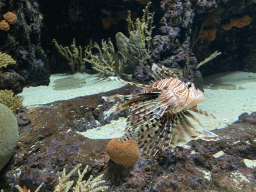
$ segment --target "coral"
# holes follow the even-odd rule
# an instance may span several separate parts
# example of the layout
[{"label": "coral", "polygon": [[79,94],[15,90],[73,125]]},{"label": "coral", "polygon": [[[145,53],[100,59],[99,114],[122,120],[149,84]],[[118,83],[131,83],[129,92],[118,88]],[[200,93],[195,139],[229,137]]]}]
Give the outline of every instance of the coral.
[{"label": "coral", "polygon": [[102,185],[104,186],[98,186],[105,183],[105,180],[102,180],[103,174],[102,174],[97,177],[93,179],[93,178],[92,174],[87,181],[82,180],[84,176],[88,171],[89,167],[88,165],[86,166],[82,173],[77,169],[79,169],[82,165],[83,164],[78,164],[67,176],[66,174],[65,167],[63,171],[62,177],[59,183],[56,187],[54,191],[55,192],[69,191],[69,190],[72,186],[74,183],[74,181],[68,181],[69,178],[78,170],[78,173],[79,177],[76,183],[75,187],[73,187],[74,191],[77,192],[94,192],[103,191],[108,189],[108,186]]},{"label": "coral", "polygon": [[0,104],[3,104],[10,108],[13,112],[17,112],[16,111],[21,109],[22,107],[22,105],[23,99],[22,99],[15,95],[14,94],[12,90],[1,90],[0,93]]},{"label": "coral", "polygon": [[11,28],[10,27],[8,23],[9,22],[7,22],[4,20],[3,19],[0,23],[0,30],[7,31]]},{"label": "coral", "polygon": [[125,60],[121,60],[118,58],[118,54],[116,53],[113,45],[110,39],[109,38],[108,42],[102,40],[102,48],[96,43],[94,44],[94,48],[98,49],[100,55],[99,56],[95,55],[92,54],[91,49],[87,51],[88,56],[89,54],[90,59],[84,58],[84,60],[92,64],[93,64],[93,68],[98,71],[104,75],[110,76],[115,75],[119,76],[123,74],[128,65],[125,64]]},{"label": "coral", "polygon": [[[94,65],[93,68],[101,73],[105,75],[112,75],[121,76],[129,65],[132,63],[139,61],[139,62],[146,58],[148,52],[151,46],[151,37],[153,26],[152,27],[153,17],[153,13],[149,13],[148,8],[149,10],[150,2],[143,11],[144,13],[141,20],[138,17],[134,23],[133,23],[131,19],[131,13],[129,10],[127,19],[128,25],[129,38],[124,35],[123,33],[119,32],[116,35],[116,41],[118,52],[116,52],[110,38],[107,43],[106,41],[102,40],[102,49],[96,42],[93,47],[99,50],[100,57],[93,55],[91,49],[87,51],[87,55],[89,55],[90,59],[85,58],[84,60]],[[123,58],[121,61],[118,56],[119,53]],[[106,27],[109,27],[111,25],[108,23],[106,23]]]},{"label": "coral", "polygon": [[7,65],[12,64],[16,64],[16,61],[9,55],[5,53],[0,52],[0,68],[1,68],[5,67],[6,69]]},{"label": "coral", "polygon": [[152,36],[151,38],[152,31],[154,28],[154,26],[152,26],[154,13],[150,13],[149,10],[149,6],[152,4],[150,3],[149,2],[143,11],[144,12],[142,17],[141,20],[138,17],[135,22],[132,22],[131,17],[131,13],[132,12],[128,11],[128,16],[127,20],[128,24],[128,31],[130,35],[130,39],[135,36],[136,33],[138,33],[142,47],[146,49],[147,53],[151,47],[151,42]]},{"label": "coral", "polygon": [[216,57],[221,54],[221,52],[215,51],[213,54],[208,57],[203,61],[200,62],[197,66],[197,68],[201,67],[201,66],[210,61]]},{"label": "coral", "polygon": [[135,141],[132,139],[122,144],[119,142],[119,138],[111,139],[107,146],[107,153],[112,161],[113,161],[118,164],[123,165],[127,167],[131,167],[132,166],[137,162],[139,155],[139,150],[136,141]]},{"label": "coral", "polygon": [[252,18],[250,16],[246,15],[242,16],[244,17],[238,18],[234,18],[229,21],[231,22],[227,24],[223,24],[222,27],[224,30],[228,31],[232,29],[232,27],[242,28],[250,24],[252,20]]},{"label": "coral", "polygon": [[[78,49],[75,42],[75,38],[73,38],[73,43],[71,46],[71,50],[68,46],[64,47],[63,46],[58,44],[56,40],[57,39],[53,39],[53,41],[55,45],[61,54],[69,61],[69,65],[71,66],[72,72],[73,73],[78,72],[76,71],[83,72],[85,71],[85,62],[83,58],[83,50],[81,46],[78,47]],[[90,55],[86,54],[88,53],[88,50],[90,50],[92,45],[91,46],[91,42],[85,49],[85,50],[84,58],[86,58]]]},{"label": "coral", "polygon": [[18,125],[16,118],[12,111],[6,106],[2,104],[0,104],[0,151],[0,170],[2,169],[9,160],[13,154],[17,145],[19,140]]},{"label": "coral", "polygon": [[[65,167],[63,170],[62,176],[59,183],[58,184],[53,192],[67,192],[70,190],[74,183],[74,181],[68,181],[73,174],[78,170],[78,175],[79,177],[77,181],[75,186],[72,189],[72,191],[77,192],[91,192],[106,191],[109,187],[105,185],[105,180],[102,179],[103,175],[104,174],[102,174],[97,177],[93,179],[93,178],[92,174],[87,181],[83,180],[82,180],[84,176],[88,171],[89,170],[89,166],[87,165],[83,171],[82,174],[79,170],[79,169],[82,165],[83,164],[78,164],[73,170],[72,169],[68,175],[66,175]],[[29,191],[25,185],[22,189],[19,185],[16,185],[16,189],[17,188],[19,192],[27,192]],[[42,187],[44,184],[45,183],[41,183],[41,184],[35,191],[35,192],[39,192],[39,191]],[[0,191],[3,192],[3,190]]]},{"label": "coral", "polygon": [[[22,188],[18,185],[15,186],[19,192],[30,192],[29,188],[28,190],[26,186],[22,186],[24,187]],[[37,190],[36,188],[35,192],[39,192],[39,191],[42,187],[44,184],[45,183],[41,183],[41,185],[37,187]],[[2,191],[1,190],[1,192],[2,192]]]},{"label": "coral", "polygon": [[3,15],[3,16],[6,21],[10,24],[15,24],[17,21],[17,17],[15,13],[11,12],[8,12]]}]

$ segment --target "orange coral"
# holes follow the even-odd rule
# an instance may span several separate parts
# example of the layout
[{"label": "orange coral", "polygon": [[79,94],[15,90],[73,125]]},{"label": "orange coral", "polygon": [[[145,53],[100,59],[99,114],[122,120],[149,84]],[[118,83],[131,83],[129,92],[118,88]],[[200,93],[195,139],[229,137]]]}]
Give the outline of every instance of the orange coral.
[{"label": "orange coral", "polygon": [[8,12],[3,15],[3,16],[6,21],[10,24],[15,24],[17,21],[17,17],[15,13],[11,12]]},{"label": "orange coral", "polygon": [[121,144],[119,141],[119,138],[111,139],[107,146],[107,153],[112,161],[113,161],[117,164],[123,165],[127,167],[131,167],[132,166],[137,162],[139,155],[139,150],[137,144],[134,140],[131,139],[125,143]]},{"label": "orange coral", "polygon": [[244,17],[238,18],[234,18],[230,20],[230,23],[222,25],[222,28],[227,31],[231,29],[232,29],[232,27],[242,28],[250,24],[252,20],[252,18],[250,16],[246,15],[242,16]]},{"label": "orange coral", "polygon": [[216,38],[217,28],[212,28],[210,29],[201,29],[199,35],[201,39],[206,39],[204,40],[212,41]]},{"label": "orange coral", "polygon": [[0,30],[7,31],[11,28],[10,27],[8,23],[4,20],[3,19],[0,23]]}]

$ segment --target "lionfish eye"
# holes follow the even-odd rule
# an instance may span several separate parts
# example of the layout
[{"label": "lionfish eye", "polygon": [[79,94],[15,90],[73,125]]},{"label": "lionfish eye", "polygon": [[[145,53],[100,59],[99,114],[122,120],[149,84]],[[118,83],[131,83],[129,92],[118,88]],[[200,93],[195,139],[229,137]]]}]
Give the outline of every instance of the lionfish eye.
[{"label": "lionfish eye", "polygon": [[185,84],[187,85],[187,88],[191,88],[192,86],[192,84],[190,83]]}]

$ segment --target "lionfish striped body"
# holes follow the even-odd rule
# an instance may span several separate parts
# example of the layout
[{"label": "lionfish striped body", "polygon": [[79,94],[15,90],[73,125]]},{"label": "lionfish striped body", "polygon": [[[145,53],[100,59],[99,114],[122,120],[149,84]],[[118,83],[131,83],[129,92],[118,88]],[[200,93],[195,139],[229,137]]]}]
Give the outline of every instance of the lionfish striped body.
[{"label": "lionfish striped body", "polygon": [[164,67],[160,68],[155,64],[153,64],[152,69],[156,76],[155,79],[160,78],[160,80],[155,81],[150,85],[146,85],[131,83],[143,89],[141,93],[123,96],[121,95],[117,95],[103,99],[110,102],[122,99],[126,101],[113,109],[116,113],[125,109],[130,108],[130,114],[127,119],[126,132],[120,139],[121,143],[125,142],[131,138],[137,140],[138,147],[148,154],[155,155],[160,150],[168,146],[175,146],[187,143],[190,140],[197,135],[193,125],[192,124],[189,119],[192,119],[201,125],[198,119],[188,111],[193,111],[208,116],[215,117],[202,110],[198,109],[197,106],[204,98],[203,92],[195,88],[194,83],[186,83],[180,80],[168,69]]}]

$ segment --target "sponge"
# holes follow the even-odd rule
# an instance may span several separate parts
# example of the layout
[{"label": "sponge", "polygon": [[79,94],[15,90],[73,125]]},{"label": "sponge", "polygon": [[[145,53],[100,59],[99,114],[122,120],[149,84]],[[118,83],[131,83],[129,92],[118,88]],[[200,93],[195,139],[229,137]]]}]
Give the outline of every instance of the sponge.
[{"label": "sponge", "polygon": [[19,139],[18,126],[17,120],[15,116],[11,110],[6,106],[2,104],[0,104],[0,171],[10,159],[12,156],[18,144]]},{"label": "sponge", "polygon": [[117,164],[118,164],[122,165],[126,167],[130,167],[134,165],[137,161],[139,156],[139,150],[136,141],[135,141],[132,139],[131,139],[124,143],[120,143],[119,140],[119,138],[111,139],[107,146],[107,153],[112,161],[113,161]]}]

